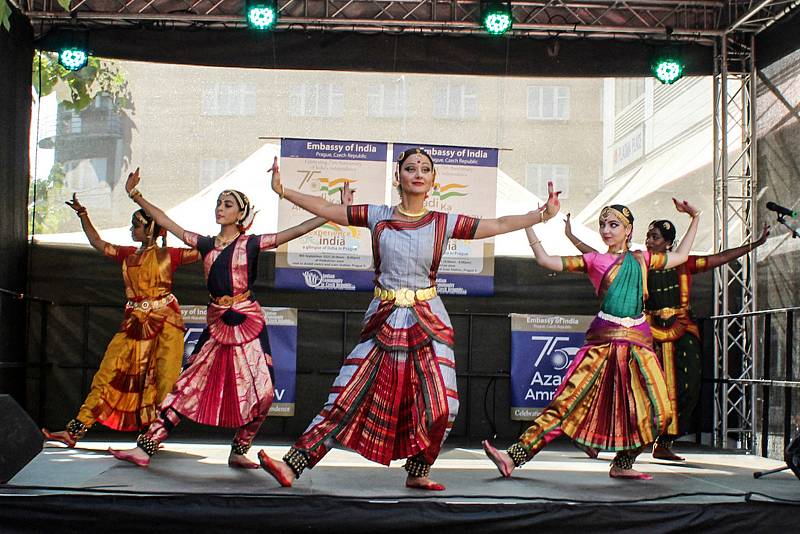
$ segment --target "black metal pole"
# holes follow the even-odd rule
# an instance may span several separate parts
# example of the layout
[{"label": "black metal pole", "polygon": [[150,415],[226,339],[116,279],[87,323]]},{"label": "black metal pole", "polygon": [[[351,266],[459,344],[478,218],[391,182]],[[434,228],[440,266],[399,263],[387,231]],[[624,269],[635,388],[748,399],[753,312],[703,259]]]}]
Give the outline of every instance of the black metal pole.
[{"label": "black metal pole", "polygon": [[[790,309],[787,313],[787,318],[785,344],[785,380],[790,381],[793,376],[793,361],[794,311]],[[791,439],[792,403],[792,388],[784,388],[784,448],[788,445]]]},{"label": "black metal pole", "polygon": [[[771,390],[770,386],[763,386],[762,391],[763,398],[762,403],[762,426],[761,453],[763,457],[768,457],[768,443],[770,420],[770,398]],[[761,377],[767,380],[771,379],[771,362],[772,358],[771,343],[771,314],[766,314],[764,321],[763,372]]]}]

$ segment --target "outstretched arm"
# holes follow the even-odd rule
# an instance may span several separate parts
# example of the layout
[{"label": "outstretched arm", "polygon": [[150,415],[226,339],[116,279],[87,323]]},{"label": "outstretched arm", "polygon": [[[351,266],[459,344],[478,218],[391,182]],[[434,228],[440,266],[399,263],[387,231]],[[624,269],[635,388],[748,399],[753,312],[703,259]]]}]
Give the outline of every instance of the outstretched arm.
[{"label": "outstretched arm", "polygon": [[522,215],[505,216],[494,219],[480,219],[473,239],[479,239],[491,237],[528,227],[541,222],[545,222],[553,218],[558,212],[560,208],[560,202],[558,198],[559,191],[554,191],[553,183],[548,181],[548,199],[546,204],[540,208]]},{"label": "outstretched arm", "polygon": [[[276,234],[276,246],[280,245],[305,234],[323,225],[328,220],[322,217],[315,217],[293,227],[281,231]],[[349,183],[346,182],[341,192],[341,206],[348,206],[352,204],[354,192],[350,190]]]},{"label": "outstretched arm", "polygon": [[536,261],[541,266],[547,269],[555,271],[563,271],[563,264],[561,256],[552,256],[546,253],[540,241],[531,227],[526,227],[525,230],[527,236]]},{"label": "outstretched arm", "polygon": [[[343,204],[334,204],[322,198],[286,188],[281,183],[280,171],[277,157],[275,157],[273,164],[270,170],[272,174],[271,187],[282,198],[286,199],[309,212],[322,218],[323,221],[328,220],[341,225],[348,225],[347,206]],[[349,191],[349,182],[346,186]]]},{"label": "outstretched arm", "polygon": [[73,193],[72,201],[66,201],[65,203],[76,212],[80,220],[82,228],[91,246],[100,252],[104,253],[107,242],[102,239],[90,220],[88,213],[86,208],[80,204],[76,193]]},{"label": "outstretched arm", "polygon": [[165,229],[180,239],[184,240],[184,229],[167,216],[163,210],[146,200],[136,187],[140,180],[138,166],[135,171],[129,174],[126,183],[126,190],[133,201],[143,208],[153,219],[159,226]]},{"label": "outstretched arm", "polygon": [[565,225],[565,235],[576,248],[583,254],[591,252],[597,252],[594,248],[588,245],[575,236],[572,232],[569,212],[566,216]]},{"label": "outstretched arm", "polygon": [[706,256],[707,269],[712,269],[727,263],[748,253],[763,244],[769,235],[770,229],[769,225],[764,224],[761,235],[758,240],[742,246],[724,250],[718,253],[712,255]]},{"label": "outstretched arm", "polygon": [[673,198],[674,203],[677,211],[688,214],[691,218],[691,222],[680,242],[676,250],[668,254],[665,268],[673,268],[686,262],[695,238],[699,222],[700,210],[692,206],[686,201],[679,201]]}]

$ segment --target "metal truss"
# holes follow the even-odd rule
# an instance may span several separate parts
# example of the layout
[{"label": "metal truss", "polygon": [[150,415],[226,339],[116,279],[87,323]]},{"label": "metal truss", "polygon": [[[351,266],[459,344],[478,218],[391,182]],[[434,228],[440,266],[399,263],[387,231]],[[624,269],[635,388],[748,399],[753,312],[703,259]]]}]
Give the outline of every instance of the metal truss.
[{"label": "metal truss", "polygon": [[[647,36],[664,38],[668,32],[673,39],[702,41],[718,37],[730,31],[747,32],[759,31],[796,7],[800,0],[725,1],[721,0],[513,0],[511,4],[515,22],[510,37],[545,35],[550,36],[631,39]],[[461,34],[482,32],[479,26],[480,0],[277,0],[280,16],[277,31],[295,31],[322,30],[331,31],[447,33]],[[243,0],[72,0],[69,11],[63,10],[55,0],[11,0],[32,20],[45,27],[66,24],[77,21],[85,25],[126,25],[162,23],[171,26],[205,26],[238,27],[244,25]]]},{"label": "metal truss", "polygon": [[[739,35],[737,39],[730,35],[721,39],[715,49],[714,100],[714,230],[716,251],[723,250],[751,240],[757,223],[754,194],[756,190],[756,163],[754,35]],[[721,266],[715,275],[715,315],[726,316],[716,322],[714,333],[715,366],[714,445],[755,450],[755,394],[755,385],[746,381],[756,378],[757,349],[755,317],[743,317],[739,315],[756,310],[756,268],[755,253],[751,252],[737,261]]]}]

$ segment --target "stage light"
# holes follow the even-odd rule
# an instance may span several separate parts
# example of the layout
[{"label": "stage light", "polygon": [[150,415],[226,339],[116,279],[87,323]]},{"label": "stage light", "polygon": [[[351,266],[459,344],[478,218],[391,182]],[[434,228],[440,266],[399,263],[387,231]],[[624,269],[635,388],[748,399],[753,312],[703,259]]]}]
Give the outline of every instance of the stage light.
[{"label": "stage light", "polygon": [[278,18],[278,12],[275,0],[247,0],[245,4],[245,13],[248,26],[254,29],[261,30],[268,30],[273,28]]},{"label": "stage light", "polygon": [[673,83],[682,77],[684,68],[683,63],[678,57],[662,56],[652,62],[651,68],[654,76],[663,84],[671,84]]},{"label": "stage light", "polygon": [[89,57],[88,52],[82,48],[75,46],[65,47],[60,50],[58,57],[58,63],[67,70],[72,71],[78,71],[87,65]]},{"label": "stage light", "polygon": [[492,1],[483,1],[481,4],[481,23],[484,29],[491,35],[501,35],[510,30],[513,24],[513,19],[510,2]]}]

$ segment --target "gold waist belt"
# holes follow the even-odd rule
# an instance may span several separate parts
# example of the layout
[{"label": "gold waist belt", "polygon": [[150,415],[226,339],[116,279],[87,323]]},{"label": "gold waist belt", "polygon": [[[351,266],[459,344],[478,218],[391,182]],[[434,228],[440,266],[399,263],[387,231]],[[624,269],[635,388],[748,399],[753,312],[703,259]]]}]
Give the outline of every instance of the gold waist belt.
[{"label": "gold waist belt", "polygon": [[395,290],[375,287],[374,294],[375,298],[378,298],[383,301],[394,301],[394,304],[399,307],[412,307],[415,302],[420,302],[430,300],[437,296],[437,291],[435,286],[422,289],[416,289],[402,288]]},{"label": "gold waist belt", "polygon": [[646,310],[646,314],[658,317],[662,319],[667,319],[673,317],[673,316],[686,315],[688,310],[681,308],[676,308],[668,307],[655,310]]},{"label": "gold waist belt", "polygon": [[211,297],[211,300],[213,303],[223,307],[230,307],[235,304],[243,301],[249,299],[252,291],[248,290],[244,292],[233,296],[227,295],[222,296],[218,297]]},{"label": "gold waist belt", "polygon": [[130,300],[126,302],[126,307],[136,310],[140,310],[144,311],[160,309],[166,307],[176,299],[172,293],[166,296],[158,299],[146,299],[138,301]]}]

